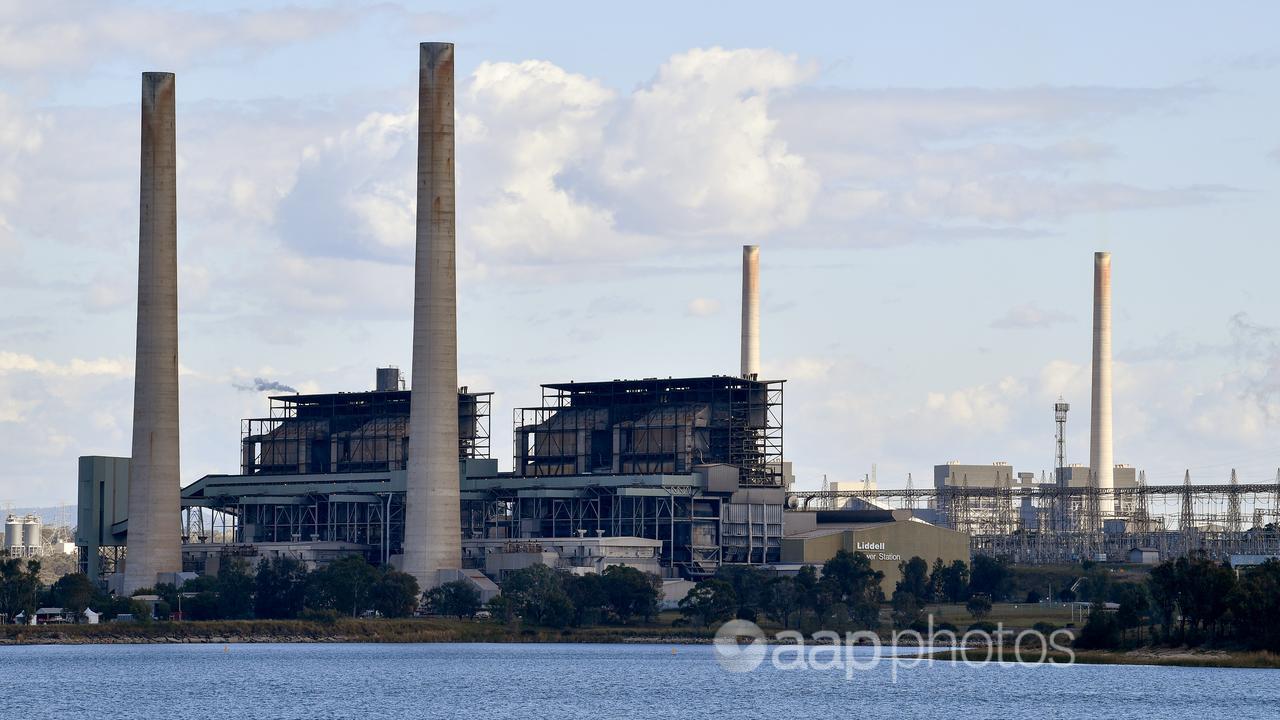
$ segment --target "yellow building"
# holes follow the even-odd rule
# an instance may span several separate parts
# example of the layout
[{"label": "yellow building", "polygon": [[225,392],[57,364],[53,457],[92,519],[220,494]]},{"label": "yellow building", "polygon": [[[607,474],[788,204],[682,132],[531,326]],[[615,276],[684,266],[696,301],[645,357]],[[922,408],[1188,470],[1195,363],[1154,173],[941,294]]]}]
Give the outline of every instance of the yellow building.
[{"label": "yellow building", "polygon": [[842,549],[867,555],[872,568],[884,573],[882,585],[886,597],[890,596],[901,577],[898,565],[915,556],[923,558],[931,568],[937,558],[949,565],[957,559],[969,563],[969,534],[935,526],[913,517],[910,510],[856,511],[837,511],[787,512],[784,516],[784,536],[781,549],[781,561],[785,564],[820,566]]}]

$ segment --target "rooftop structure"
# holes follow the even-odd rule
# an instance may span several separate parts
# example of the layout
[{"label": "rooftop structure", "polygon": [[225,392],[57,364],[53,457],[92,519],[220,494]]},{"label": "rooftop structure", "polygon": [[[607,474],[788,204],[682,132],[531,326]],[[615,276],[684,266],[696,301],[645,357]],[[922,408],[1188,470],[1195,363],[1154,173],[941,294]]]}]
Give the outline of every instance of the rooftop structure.
[{"label": "rooftop structure", "polygon": [[[405,470],[409,455],[411,392],[406,390],[380,391],[271,396],[269,417],[244,419],[241,423],[241,472],[246,475],[275,474],[313,474]],[[457,459],[487,458],[490,452],[490,428],[489,417],[492,393],[460,388],[457,392]]]},{"label": "rooftop structure", "polygon": [[776,487],[783,486],[783,382],[723,376],[544,384],[542,407],[516,408],[514,473],[520,476],[595,475],[648,473],[688,473],[697,465],[724,464],[739,469],[743,486]]}]

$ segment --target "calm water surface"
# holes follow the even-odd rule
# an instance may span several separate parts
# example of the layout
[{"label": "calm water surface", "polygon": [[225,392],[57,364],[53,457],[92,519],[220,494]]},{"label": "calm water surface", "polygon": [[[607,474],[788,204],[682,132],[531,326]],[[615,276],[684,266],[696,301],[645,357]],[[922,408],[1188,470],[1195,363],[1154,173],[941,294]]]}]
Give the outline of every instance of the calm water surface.
[{"label": "calm water surface", "polygon": [[843,671],[778,671],[767,662],[751,674],[727,674],[705,646],[632,645],[361,645],[357,644],[235,645],[42,646],[0,648],[0,717],[8,719],[225,717],[240,720],[263,718],[658,718],[673,719],[867,717],[888,720],[903,718],[1140,718],[1144,719],[1276,717],[1280,703],[1280,671],[1109,666],[1027,667],[941,663],[898,671],[896,682],[887,663],[847,680]]}]

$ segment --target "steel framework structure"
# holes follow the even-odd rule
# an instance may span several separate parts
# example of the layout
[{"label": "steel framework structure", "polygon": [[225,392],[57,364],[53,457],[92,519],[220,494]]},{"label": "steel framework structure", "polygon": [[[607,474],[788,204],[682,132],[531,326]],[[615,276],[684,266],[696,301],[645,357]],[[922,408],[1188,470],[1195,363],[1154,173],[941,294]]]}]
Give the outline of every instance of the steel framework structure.
[{"label": "steel framework structure", "polygon": [[[398,390],[270,397],[269,417],[242,419],[241,424],[241,473],[247,475],[304,474],[403,470],[407,464],[410,392]],[[459,458],[488,458],[490,450],[490,413],[492,392],[471,392],[464,388],[459,391]]]},{"label": "steel framework structure", "polygon": [[696,465],[722,463],[739,467],[741,485],[777,488],[782,485],[783,435],[783,382],[721,376],[701,378],[628,380],[543,385],[542,406],[514,409],[514,469],[518,476],[541,476],[688,472]]},{"label": "steel framework structure", "polygon": [[[1280,472],[1276,483],[1191,484],[1188,474],[1181,485],[1147,485],[1143,474],[1137,487],[1100,489],[1093,483],[1086,487],[1042,486],[1013,488],[1004,483],[994,487],[949,486],[944,488],[800,491],[788,494],[788,508],[805,509],[836,507],[845,499],[858,498],[891,507],[905,508],[923,501],[930,507],[952,507],[951,513],[938,518],[941,525],[971,534],[972,553],[1008,556],[1022,563],[1051,563],[1101,557],[1122,558],[1134,547],[1157,548],[1163,557],[1200,553],[1219,560],[1236,553],[1268,554],[1280,553]],[[983,514],[990,521],[972,522],[968,508],[979,503],[1007,508],[1007,513]],[[1095,510],[1104,496],[1114,500],[1115,507],[1127,509],[1103,519]],[[1250,527],[1245,528],[1244,517],[1251,517]]]}]

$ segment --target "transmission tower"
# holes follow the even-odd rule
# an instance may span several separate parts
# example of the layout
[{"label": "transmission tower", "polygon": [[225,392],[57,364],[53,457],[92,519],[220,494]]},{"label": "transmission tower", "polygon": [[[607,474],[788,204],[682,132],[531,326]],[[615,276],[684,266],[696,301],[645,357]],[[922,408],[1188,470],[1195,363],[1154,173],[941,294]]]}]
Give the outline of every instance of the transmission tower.
[{"label": "transmission tower", "polygon": [[1241,515],[1241,506],[1238,482],[1236,470],[1232,468],[1228,493],[1228,509],[1226,523],[1228,532],[1237,533],[1241,531],[1242,520]]},{"label": "transmission tower", "polygon": [[1183,546],[1182,553],[1188,556],[1196,541],[1193,537],[1195,533],[1193,507],[1189,469],[1184,476],[1181,511],[1179,521],[1179,533],[1181,537]]},{"label": "transmission tower", "polygon": [[1275,491],[1273,501],[1273,509],[1274,521],[1277,527],[1277,530],[1280,530],[1280,468],[1277,468]]},{"label": "transmission tower", "polygon": [[1138,495],[1135,515],[1138,521],[1140,532],[1150,532],[1149,500],[1145,490],[1147,485],[1146,481],[1145,470],[1141,470],[1138,476]]},{"label": "transmission tower", "polygon": [[912,475],[909,471],[906,484],[907,494],[907,508],[914,510],[916,505],[913,493],[914,488]]},{"label": "transmission tower", "polygon": [[1086,516],[1086,529],[1090,534],[1097,533],[1100,529],[1101,524],[1100,519],[1100,503],[1098,479],[1095,473],[1090,468],[1089,478],[1086,496],[1087,503]]}]

